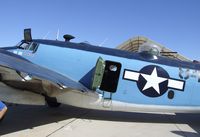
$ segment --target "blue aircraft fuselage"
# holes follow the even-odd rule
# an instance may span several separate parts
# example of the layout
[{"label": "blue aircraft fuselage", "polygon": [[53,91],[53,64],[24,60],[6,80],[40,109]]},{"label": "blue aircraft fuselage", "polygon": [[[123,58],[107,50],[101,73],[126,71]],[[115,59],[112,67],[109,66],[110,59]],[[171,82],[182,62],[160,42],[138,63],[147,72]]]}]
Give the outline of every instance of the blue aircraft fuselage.
[{"label": "blue aircraft fuselage", "polygon": [[[112,61],[121,64],[119,79],[116,92],[112,93],[112,100],[129,103],[140,104],[154,105],[177,106],[200,106],[200,65],[193,63],[180,61],[157,56],[156,58],[148,57],[148,55],[137,53],[132,53],[115,49],[111,49],[102,47],[93,46],[88,44],[82,43],[76,43],[55,41],[45,40],[34,40],[32,41],[39,44],[35,52],[23,49],[18,48],[10,50],[10,51],[23,57],[36,64],[44,67],[59,73],[73,80],[81,83],[85,86],[90,89],[91,87],[91,79],[97,61],[99,57],[106,61]],[[98,92],[102,93],[103,91],[97,89]]]}]

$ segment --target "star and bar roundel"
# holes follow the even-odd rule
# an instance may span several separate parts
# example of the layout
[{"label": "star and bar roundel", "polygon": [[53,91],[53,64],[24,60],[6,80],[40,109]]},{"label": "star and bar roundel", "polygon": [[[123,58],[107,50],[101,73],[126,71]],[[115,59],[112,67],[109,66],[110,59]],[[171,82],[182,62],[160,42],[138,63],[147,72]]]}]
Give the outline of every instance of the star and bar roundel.
[{"label": "star and bar roundel", "polygon": [[123,79],[127,80],[134,81],[137,83],[137,86],[141,93],[149,97],[157,97],[161,96],[166,93],[168,89],[173,89],[177,90],[184,91],[185,83],[185,81],[177,79],[171,78],[170,77],[166,70],[165,71],[162,67],[154,65],[149,65],[144,67],[138,72],[139,71],[130,70],[126,69],[124,70]]}]

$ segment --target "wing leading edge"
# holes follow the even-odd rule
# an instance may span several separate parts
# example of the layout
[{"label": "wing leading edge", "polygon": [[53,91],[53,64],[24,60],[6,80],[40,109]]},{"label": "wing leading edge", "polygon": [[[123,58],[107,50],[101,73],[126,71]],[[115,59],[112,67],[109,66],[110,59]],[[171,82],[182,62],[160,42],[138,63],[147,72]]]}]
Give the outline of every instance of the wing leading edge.
[{"label": "wing leading edge", "polygon": [[[27,81],[32,78],[36,78],[36,79],[48,81],[56,86],[58,86],[62,89],[67,88],[73,89],[81,91],[88,91],[88,89],[80,83],[72,80],[69,78],[58,73],[43,67],[37,65],[19,56],[20,57],[16,56],[16,55],[4,50],[0,50],[0,63],[1,69],[0,74],[3,73],[6,75],[5,71],[6,72],[9,72],[9,70],[14,70],[22,79],[22,81]],[[3,67],[4,73],[2,70]]]}]

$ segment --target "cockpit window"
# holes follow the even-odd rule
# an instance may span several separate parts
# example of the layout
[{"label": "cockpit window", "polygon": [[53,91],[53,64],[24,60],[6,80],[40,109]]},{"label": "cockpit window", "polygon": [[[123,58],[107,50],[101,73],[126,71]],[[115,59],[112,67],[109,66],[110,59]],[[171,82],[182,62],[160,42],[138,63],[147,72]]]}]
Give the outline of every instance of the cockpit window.
[{"label": "cockpit window", "polygon": [[33,42],[21,42],[23,43],[19,44],[18,48],[20,49],[27,50],[31,51],[31,52],[35,53],[38,47],[38,44]]},{"label": "cockpit window", "polygon": [[23,42],[19,45],[20,50],[21,49],[24,49],[25,50],[29,48],[30,44],[31,43]]},{"label": "cockpit window", "polygon": [[36,52],[37,48],[38,48],[38,44],[33,42],[32,41],[31,45],[30,45],[28,50],[32,51],[33,53]]}]

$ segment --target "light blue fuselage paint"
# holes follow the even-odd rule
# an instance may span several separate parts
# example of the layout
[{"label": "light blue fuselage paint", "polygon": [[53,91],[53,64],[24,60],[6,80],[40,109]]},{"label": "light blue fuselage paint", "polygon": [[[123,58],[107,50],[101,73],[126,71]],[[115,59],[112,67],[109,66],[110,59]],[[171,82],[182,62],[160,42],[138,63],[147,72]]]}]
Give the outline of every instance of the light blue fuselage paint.
[{"label": "light blue fuselage paint", "polygon": [[[140,92],[137,86],[136,82],[123,79],[123,75],[124,69],[127,69],[136,71],[140,71],[144,67],[150,65],[156,65],[161,67],[165,69],[168,73],[171,78],[177,79],[181,79],[179,75],[180,72],[179,67],[169,66],[135,59],[130,59],[123,57],[108,55],[96,52],[92,52],[90,51],[77,49],[62,47],[52,46],[50,45],[40,44],[36,52],[32,53],[28,51],[20,49],[15,49],[14,51],[22,52],[22,56],[27,59],[34,63],[54,71],[59,73],[72,79],[76,81],[80,81],[84,76],[94,68],[99,57],[101,57],[105,60],[109,60],[121,63],[122,66],[120,74],[119,81],[116,93],[112,94],[112,99],[118,101],[137,104],[144,104],[176,106],[200,106],[200,83],[198,83],[198,74],[195,74],[195,77],[190,77],[185,80],[185,87],[184,91],[174,90],[173,88],[174,94],[174,98],[169,100],[168,96],[168,92],[170,89],[163,95],[159,97],[150,97],[146,96]],[[190,69],[191,74],[192,73],[200,70],[194,70]],[[91,79],[86,79],[86,82],[89,83]],[[184,72],[187,68],[183,68]]]}]

